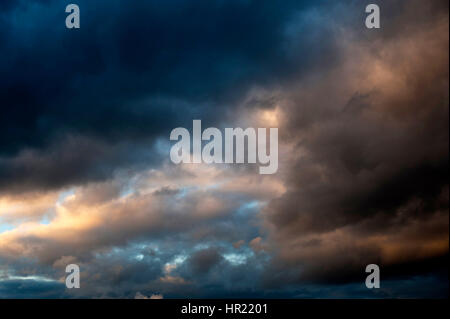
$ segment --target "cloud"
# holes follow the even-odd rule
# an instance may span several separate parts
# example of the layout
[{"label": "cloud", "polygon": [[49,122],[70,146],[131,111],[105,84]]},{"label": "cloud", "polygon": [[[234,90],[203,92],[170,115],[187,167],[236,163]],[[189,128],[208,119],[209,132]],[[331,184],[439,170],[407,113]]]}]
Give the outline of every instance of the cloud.
[{"label": "cloud", "polygon": [[[286,269],[287,282],[302,281],[328,282],[360,280],[361,268],[370,263],[378,263],[385,270],[396,264],[439,258],[448,254],[448,182],[447,177],[448,168],[448,15],[432,5],[415,3],[414,7],[423,6],[421,21],[409,27],[412,31],[407,34],[389,25],[382,33],[385,37],[374,39],[364,33],[345,30],[339,54],[343,62],[334,68],[322,70],[320,76],[314,75],[285,88],[282,109],[288,116],[285,121],[286,129],[282,137],[291,150],[288,167],[284,167],[286,192],[272,201],[264,211],[266,225],[270,232],[270,241],[277,244],[274,250],[278,256],[273,269]],[[406,17],[419,13],[415,9],[397,17],[395,23],[407,24]]]},{"label": "cloud", "polygon": [[188,261],[193,269],[194,273],[204,273],[209,271],[213,267],[219,263],[223,258],[221,254],[214,248],[210,248],[198,251],[191,255],[190,259]]},{"label": "cloud", "polygon": [[137,292],[134,298],[135,299],[163,299],[163,296],[160,294],[153,294],[149,297],[148,297],[144,295],[139,292]]},{"label": "cloud", "polygon": [[[1,96],[0,146],[0,297],[156,298],[233,297],[431,297],[448,295],[447,278],[442,269],[448,264],[448,3],[444,1],[382,1],[382,29],[364,29],[364,3],[327,1],[212,1],[202,2],[178,1],[176,6],[155,1],[130,4],[125,1],[78,1],[82,12],[82,28],[73,32],[64,29],[65,12],[57,1],[20,1],[0,3]],[[169,161],[169,132],[176,127],[189,127],[198,117],[206,127],[279,127],[279,170],[275,176],[260,176],[253,165],[172,165]],[[361,288],[366,264],[380,264],[386,289],[374,293]],[[64,268],[67,263],[80,264],[82,289],[64,290]]]},{"label": "cloud", "polygon": [[233,243],[233,247],[236,249],[239,249],[243,244],[244,246],[245,242],[244,240],[238,240],[240,241],[235,241],[237,242]]},{"label": "cloud", "polygon": [[[148,153],[160,137],[166,138],[173,127],[186,126],[197,116],[201,116],[205,123],[217,124],[228,118],[229,112],[250,86],[274,76],[274,71],[282,75],[294,62],[307,69],[313,60],[313,52],[304,55],[305,63],[290,58],[283,50],[284,24],[291,19],[292,13],[311,5],[306,1],[289,1],[280,6],[268,1],[262,5],[260,1],[214,1],[198,3],[179,1],[176,6],[153,1],[129,5],[124,1],[98,1],[94,7],[89,1],[80,0],[78,4],[83,12],[83,28],[71,33],[64,28],[65,11],[56,1],[21,1],[14,4],[2,4],[0,24],[3,31],[0,93],[3,102],[0,123],[0,192],[18,192],[38,187],[52,189],[108,179],[115,169],[126,169],[133,164],[158,165]],[[16,21],[33,21],[33,28]]]}]

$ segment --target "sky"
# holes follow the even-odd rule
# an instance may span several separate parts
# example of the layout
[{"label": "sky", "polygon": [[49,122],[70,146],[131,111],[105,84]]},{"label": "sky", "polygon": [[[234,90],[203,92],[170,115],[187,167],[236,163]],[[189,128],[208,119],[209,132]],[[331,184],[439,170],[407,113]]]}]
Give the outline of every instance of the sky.
[{"label": "sky", "polygon": [[[0,13],[0,298],[448,298],[449,204],[448,162],[449,158],[449,1],[402,0],[362,1],[174,0],[170,1],[74,0],[81,10],[81,29],[66,29],[65,0],[1,0]],[[200,119],[203,127],[278,127],[279,161],[277,174],[260,175],[256,164],[173,164],[170,159],[170,132],[178,126],[191,130],[193,120]],[[365,5],[376,2],[381,8],[381,29],[365,28]],[[365,288],[365,266],[377,263],[381,273],[381,289]],[[77,263],[81,272],[80,289],[65,288],[65,266]]]}]

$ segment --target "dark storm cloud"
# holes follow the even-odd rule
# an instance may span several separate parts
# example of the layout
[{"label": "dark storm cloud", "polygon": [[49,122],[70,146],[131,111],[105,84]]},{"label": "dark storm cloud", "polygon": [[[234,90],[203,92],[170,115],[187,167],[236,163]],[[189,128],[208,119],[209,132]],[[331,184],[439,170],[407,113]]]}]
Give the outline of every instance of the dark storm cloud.
[{"label": "dark storm cloud", "polygon": [[103,142],[93,140],[82,137],[75,137],[71,136],[60,142],[53,145],[47,150],[24,150],[12,159],[0,159],[0,167],[4,167],[0,172],[0,189],[6,189],[10,192],[19,192],[25,190],[44,190],[106,179],[111,177],[118,166],[124,165],[137,168],[141,165],[153,163],[161,158],[153,147],[148,146],[146,153],[141,145],[120,143],[111,146]]},{"label": "dark storm cloud", "polygon": [[[0,123],[0,161],[1,190],[9,183],[22,184],[25,190],[42,183],[42,188],[55,188],[92,179],[105,178],[111,173],[106,169],[102,171],[92,158],[102,158],[105,167],[122,167],[137,160],[135,156],[124,162],[114,145],[120,141],[146,142],[141,147],[151,144],[157,136],[167,137],[171,129],[178,126],[188,126],[193,117],[213,121],[223,118],[225,110],[229,112],[237,98],[251,86],[268,84],[279,78],[287,78],[291,69],[309,69],[317,60],[316,51],[332,43],[311,38],[305,29],[304,51],[300,60],[290,55],[286,35],[286,26],[299,10],[313,3],[302,1],[288,1],[280,5],[272,1],[179,1],[168,3],[157,1],[136,2],[131,5],[125,1],[78,1],[81,11],[82,28],[78,30],[66,30],[64,23],[66,15],[63,4],[57,1],[20,1],[3,3],[0,13],[1,42],[0,83],[1,112]],[[59,164],[60,170],[70,170],[74,160],[78,162],[76,173],[62,174],[56,180],[47,174],[39,172],[53,165],[51,159],[28,163],[16,158],[24,149],[51,154],[65,151],[56,149],[71,135],[85,136],[97,143],[106,143],[99,150],[91,149],[89,157],[62,158]]]},{"label": "dark storm cloud", "polygon": [[222,257],[217,250],[213,248],[203,250],[199,251],[192,255],[189,261],[193,269],[194,273],[204,273],[208,271],[222,260]]},{"label": "dark storm cloud", "polygon": [[[83,297],[134,297],[137,291],[147,295],[162,293],[166,297],[362,297],[442,296],[448,294],[442,269],[448,264],[448,65],[448,3],[444,1],[382,1],[382,30],[364,29],[364,4],[358,1],[171,1],[79,1],[82,18],[80,31],[64,29],[64,5],[57,1],[24,1],[2,1],[0,5],[0,193],[50,190],[81,184],[74,197],[59,201],[60,217],[50,222],[3,232],[1,250],[14,278],[34,274],[56,279],[64,275],[63,265],[78,261],[82,267],[83,290],[73,293]],[[147,165],[159,165],[168,155],[164,143],[173,127],[190,127],[194,118],[200,118],[211,126],[221,121],[234,123],[240,115],[278,107],[280,111],[280,170],[272,179],[250,179],[246,170],[207,175],[209,170],[162,166],[131,186],[131,175],[113,176],[122,168],[131,170]],[[0,296],[63,296],[59,284],[40,281],[4,280],[0,275]],[[364,267],[372,262],[380,264],[386,290],[369,292],[363,287]],[[14,212],[21,197],[11,197],[3,205]],[[40,263],[22,265],[13,259],[23,255]],[[132,246],[140,240],[154,241],[155,247]],[[255,88],[266,94],[251,95]],[[219,183],[231,176],[228,186]]]},{"label": "dark storm cloud", "polygon": [[[287,193],[272,202],[266,212],[267,224],[280,250],[272,272],[268,271],[267,280],[272,283],[286,281],[344,282],[359,281],[366,264],[377,263],[389,274],[390,268],[402,264],[405,273],[428,271],[426,265],[446,265],[448,250],[448,148],[449,142],[448,109],[448,19],[447,2],[388,2],[390,20],[384,20],[385,27],[375,37],[366,30],[352,34],[353,40],[341,49],[348,54],[339,67],[332,71],[323,69],[319,78],[293,84],[286,92],[289,102],[283,138],[298,150],[286,169]],[[442,263],[429,263],[437,257]],[[406,25],[410,32],[405,33]]]},{"label": "dark storm cloud", "polygon": [[50,282],[31,280],[8,280],[10,281],[0,282],[0,299],[19,299],[23,298],[27,299],[32,298],[47,299],[45,298],[54,299],[58,299],[64,296],[66,288],[63,283],[55,282]]}]

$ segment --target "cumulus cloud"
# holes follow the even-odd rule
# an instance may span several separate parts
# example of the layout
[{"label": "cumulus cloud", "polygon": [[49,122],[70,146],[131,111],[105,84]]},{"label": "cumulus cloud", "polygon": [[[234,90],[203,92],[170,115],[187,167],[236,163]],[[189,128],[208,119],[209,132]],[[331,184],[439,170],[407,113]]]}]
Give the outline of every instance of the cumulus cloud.
[{"label": "cumulus cloud", "polygon": [[[179,1],[176,6],[155,1],[138,3],[79,0],[84,19],[79,33],[53,27],[66,17],[56,1],[1,1],[0,5],[1,78],[0,157],[0,297],[94,297],[152,299],[178,297],[399,297],[448,295],[448,286],[440,284],[448,253],[448,1],[379,1],[384,15],[380,31],[363,28],[364,3],[327,1],[213,1],[201,2]],[[193,119],[202,119],[203,125],[219,127],[279,127],[279,173],[262,177],[253,165],[174,165],[168,161],[170,129],[191,126]],[[359,289],[366,264],[376,263],[382,266],[385,290],[376,294]],[[82,289],[64,291],[65,264],[80,264]],[[41,22],[31,27],[16,21],[37,21]]]},{"label": "cumulus cloud", "polygon": [[135,299],[163,299],[163,296],[159,294],[153,294],[149,297],[144,295],[139,292],[137,292],[134,298]]},{"label": "cumulus cloud", "polygon": [[[272,238],[278,245],[279,262],[298,269],[287,280],[321,280],[328,282],[335,280],[354,280],[367,263],[379,263],[383,268],[396,264],[438,258],[448,253],[448,182],[448,15],[431,4],[416,3],[413,7],[422,6],[426,14],[421,23],[408,26],[412,30],[407,34],[391,25],[381,32],[387,36],[377,40],[363,33],[346,30],[340,50],[342,62],[335,68],[322,70],[320,76],[312,75],[310,79],[300,81],[285,90],[285,112],[289,115],[285,123],[288,128],[283,136],[286,143],[293,145],[286,181],[287,192],[272,201],[265,211],[265,219]],[[409,16],[419,13],[408,6],[405,16],[396,17],[395,22],[405,25]]]}]

